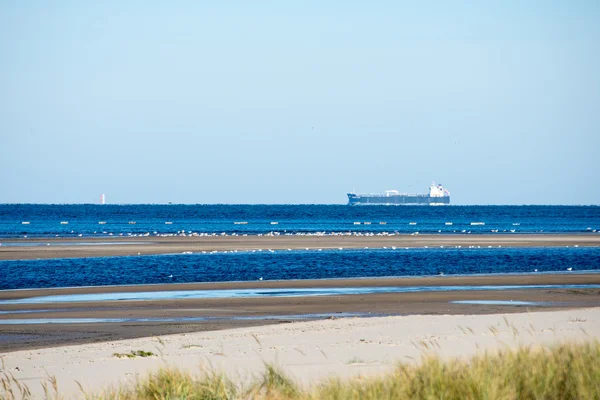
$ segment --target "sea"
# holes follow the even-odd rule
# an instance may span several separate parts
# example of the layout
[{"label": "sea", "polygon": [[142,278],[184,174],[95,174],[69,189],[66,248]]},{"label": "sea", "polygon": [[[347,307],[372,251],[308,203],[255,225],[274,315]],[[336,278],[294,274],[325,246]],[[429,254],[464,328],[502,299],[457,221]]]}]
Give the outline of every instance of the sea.
[{"label": "sea", "polygon": [[[327,235],[351,232],[356,235],[399,234],[451,234],[470,235],[485,234],[504,235],[565,233],[587,235],[600,235],[600,206],[358,206],[336,205],[60,205],[0,204],[0,246],[30,245],[26,243],[14,243],[14,239],[47,237],[58,238],[106,238],[106,244],[114,237],[134,238],[182,235]],[[60,287],[266,280],[361,278],[370,277],[544,273],[600,272],[600,248],[565,246],[553,248],[396,248],[251,251],[111,257],[0,261],[0,290]]]}]

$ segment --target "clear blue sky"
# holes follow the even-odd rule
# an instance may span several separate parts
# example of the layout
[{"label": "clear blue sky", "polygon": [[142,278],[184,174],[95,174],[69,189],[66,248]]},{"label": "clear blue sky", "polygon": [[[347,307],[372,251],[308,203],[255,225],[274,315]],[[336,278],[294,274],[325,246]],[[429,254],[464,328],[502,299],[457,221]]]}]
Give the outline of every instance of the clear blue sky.
[{"label": "clear blue sky", "polygon": [[600,204],[600,1],[503,1],[499,2],[305,1],[250,2],[222,1],[4,1],[0,3],[0,203],[95,203],[103,192],[110,203],[345,203],[347,191],[377,192],[389,189],[424,193],[433,179],[450,189],[455,204]]}]

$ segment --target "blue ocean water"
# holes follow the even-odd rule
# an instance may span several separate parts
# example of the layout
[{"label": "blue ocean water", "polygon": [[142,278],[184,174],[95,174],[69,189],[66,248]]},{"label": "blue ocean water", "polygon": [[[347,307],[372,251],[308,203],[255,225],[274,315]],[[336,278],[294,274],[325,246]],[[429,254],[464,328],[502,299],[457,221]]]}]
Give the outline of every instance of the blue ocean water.
[{"label": "blue ocean water", "polygon": [[[168,235],[180,232],[195,233],[258,234],[272,232],[287,234],[323,232],[378,232],[460,234],[492,233],[502,235],[525,233],[576,233],[600,235],[600,207],[596,206],[403,206],[287,205],[0,205],[0,246],[3,238],[34,237],[99,237],[145,235]],[[600,248],[565,248],[430,249],[295,251],[225,253],[14,261],[0,261],[0,290],[51,287],[200,282],[303,279],[357,278],[362,277],[482,274],[566,272],[568,267],[575,271],[600,271]]]},{"label": "blue ocean water", "polygon": [[270,252],[205,253],[168,255],[5,261],[0,261],[0,289],[14,289],[60,287],[205,282],[273,280],[350,278],[371,277],[477,274],[541,273],[556,272],[571,273],[585,271],[600,272],[600,248],[591,247],[565,248],[483,248],[479,249],[457,248],[366,249],[324,250],[282,250]]},{"label": "blue ocean water", "polygon": [[496,230],[500,233],[569,232],[587,232],[600,231],[600,206],[594,206],[366,206],[328,205],[33,205],[27,204],[11,205],[0,205],[0,238],[47,236],[100,236],[154,233],[169,234],[180,232],[257,234],[273,231],[292,233],[303,232],[351,232],[489,233]]}]

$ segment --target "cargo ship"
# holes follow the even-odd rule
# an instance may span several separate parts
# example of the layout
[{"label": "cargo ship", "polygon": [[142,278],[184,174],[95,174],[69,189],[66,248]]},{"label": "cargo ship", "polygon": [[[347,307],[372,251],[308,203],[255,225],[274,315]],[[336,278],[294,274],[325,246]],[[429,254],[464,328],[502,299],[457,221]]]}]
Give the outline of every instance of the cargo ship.
[{"label": "cargo ship", "polygon": [[440,184],[436,185],[434,181],[429,188],[429,193],[423,194],[414,194],[400,193],[396,190],[388,190],[382,193],[372,194],[368,194],[348,193],[348,204],[351,205],[445,205],[450,204],[450,193]]}]

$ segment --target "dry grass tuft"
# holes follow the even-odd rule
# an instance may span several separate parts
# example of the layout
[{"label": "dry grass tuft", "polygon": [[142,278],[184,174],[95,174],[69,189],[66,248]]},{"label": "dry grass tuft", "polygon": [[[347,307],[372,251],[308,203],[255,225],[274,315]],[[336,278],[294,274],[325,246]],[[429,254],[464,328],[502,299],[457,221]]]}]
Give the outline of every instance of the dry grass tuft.
[{"label": "dry grass tuft", "polygon": [[142,350],[133,350],[129,352],[131,353],[113,353],[113,356],[119,358],[131,358],[142,357],[142,358],[155,356],[155,354],[151,352]]}]

